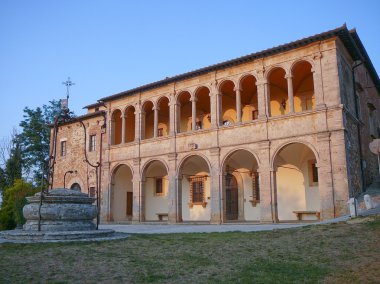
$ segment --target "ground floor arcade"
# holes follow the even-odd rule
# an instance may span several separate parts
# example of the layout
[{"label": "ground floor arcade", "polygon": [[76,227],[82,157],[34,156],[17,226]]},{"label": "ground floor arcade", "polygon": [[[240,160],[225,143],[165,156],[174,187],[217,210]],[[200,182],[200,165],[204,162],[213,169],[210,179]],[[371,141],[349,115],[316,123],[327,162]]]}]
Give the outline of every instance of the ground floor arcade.
[{"label": "ground floor arcade", "polygon": [[244,147],[233,149],[214,149],[181,154],[174,154],[146,159],[132,159],[111,164],[109,171],[109,182],[106,190],[102,189],[102,217],[104,222],[142,222],[167,221],[171,223],[190,222],[224,223],[229,222],[262,222],[266,223],[305,220],[329,219],[345,214],[346,207],[341,205],[348,200],[347,185],[335,183],[334,189],[332,170],[334,166],[328,149],[322,144],[326,141],[322,138],[317,146],[304,142],[288,142],[281,145],[269,155],[267,144],[256,147]]}]

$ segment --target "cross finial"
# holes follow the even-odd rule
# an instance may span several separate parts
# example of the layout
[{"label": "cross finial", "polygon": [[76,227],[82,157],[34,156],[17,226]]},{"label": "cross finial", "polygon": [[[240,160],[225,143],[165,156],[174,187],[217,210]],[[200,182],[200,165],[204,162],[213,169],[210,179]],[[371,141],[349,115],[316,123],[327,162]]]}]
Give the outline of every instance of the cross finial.
[{"label": "cross finial", "polygon": [[66,86],[67,90],[66,95],[67,95],[67,99],[69,99],[69,95],[70,87],[76,84],[72,82],[69,76],[67,80],[67,81],[61,83]]}]

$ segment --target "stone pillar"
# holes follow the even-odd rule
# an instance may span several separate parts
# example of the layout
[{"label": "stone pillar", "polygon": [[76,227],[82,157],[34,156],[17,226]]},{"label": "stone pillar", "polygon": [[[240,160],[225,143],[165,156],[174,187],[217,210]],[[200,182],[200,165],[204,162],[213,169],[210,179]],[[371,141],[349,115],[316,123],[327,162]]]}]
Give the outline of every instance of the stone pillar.
[{"label": "stone pillar", "polygon": [[322,70],[321,63],[322,53],[318,53],[313,56],[314,62],[314,66],[311,71],[313,74],[314,93],[316,105],[316,109],[323,109],[327,106],[326,105],[324,101],[324,96],[322,80]]},{"label": "stone pillar", "polygon": [[142,192],[141,185],[140,173],[139,169],[140,165],[140,160],[140,158],[133,159],[133,211],[132,222],[134,223],[138,223],[142,221],[141,216],[141,190]]},{"label": "stone pillar", "polygon": [[335,210],[334,206],[335,198],[332,173],[331,163],[330,146],[330,134],[331,133],[327,132],[317,134],[317,139],[319,155],[319,160],[317,164],[318,170],[318,187],[320,195],[321,203],[321,219],[330,219],[335,217]]},{"label": "stone pillar", "polygon": [[122,124],[122,131],[121,136],[122,134],[121,143],[123,144],[125,143],[125,139],[126,123],[126,116],[123,112],[121,116]]},{"label": "stone pillar", "polygon": [[268,107],[268,101],[266,89],[268,89],[266,87],[267,83],[266,80],[261,80],[263,81],[257,81],[256,84],[257,88],[258,104],[258,119],[265,119],[269,116]]},{"label": "stone pillar", "polygon": [[273,174],[273,170],[270,165],[270,141],[264,141],[259,144],[259,151],[258,151],[260,162],[260,166],[258,170],[259,176],[260,198],[260,205],[261,217],[260,222],[265,223],[274,223],[273,206],[273,195],[272,197],[273,189],[272,182]]},{"label": "stone pillar", "polygon": [[176,128],[177,122],[176,112],[177,104],[176,104],[174,95],[171,95],[169,106],[169,136],[174,136],[174,135],[177,130]]},{"label": "stone pillar", "polygon": [[140,134],[139,138],[140,140],[144,140],[145,138],[145,117],[146,119],[145,111],[143,110],[141,110],[139,114],[140,119],[139,120],[139,136]]},{"label": "stone pillar", "polygon": [[158,134],[158,117],[159,107],[155,107],[153,108],[154,112],[154,138],[156,138]]},{"label": "stone pillar", "polygon": [[196,129],[196,103],[197,99],[194,97],[191,99],[192,103],[192,130],[195,131]]},{"label": "stone pillar", "polygon": [[135,114],[134,112],[135,116],[135,141],[139,141],[140,139],[140,128],[141,130],[140,121],[140,112],[137,104],[135,108]]},{"label": "stone pillar", "polygon": [[169,198],[168,203],[168,219],[169,223],[176,223],[177,221],[177,213],[178,201],[177,192],[176,181],[177,183],[176,176],[176,160],[177,154],[175,153],[171,153],[168,155],[169,167],[168,177],[169,181],[169,190],[168,194]]},{"label": "stone pillar", "polygon": [[115,119],[111,118],[113,119],[110,119],[110,128],[108,129],[112,130],[110,132],[110,145],[114,145],[115,143]]},{"label": "stone pillar", "polygon": [[241,89],[239,88],[235,88],[236,96],[236,104],[237,122],[240,123],[241,123],[242,119],[242,115],[241,98]]},{"label": "stone pillar", "polygon": [[287,79],[288,94],[289,108],[289,113],[294,113],[294,102],[293,85],[292,80],[293,76],[292,75],[288,75],[284,77]]},{"label": "stone pillar", "polygon": [[219,118],[218,111],[218,95],[215,84],[213,84],[211,89],[210,96],[210,104],[211,124],[211,128],[217,128],[219,124],[218,121],[218,116]]},{"label": "stone pillar", "polygon": [[221,194],[220,177],[220,148],[216,147],[211,149],[210,150],[211,161],[210,178],[210,194],[211,218],[210,223],[215,224],[220,224],[222,221],[221,206],[222,198]]}]

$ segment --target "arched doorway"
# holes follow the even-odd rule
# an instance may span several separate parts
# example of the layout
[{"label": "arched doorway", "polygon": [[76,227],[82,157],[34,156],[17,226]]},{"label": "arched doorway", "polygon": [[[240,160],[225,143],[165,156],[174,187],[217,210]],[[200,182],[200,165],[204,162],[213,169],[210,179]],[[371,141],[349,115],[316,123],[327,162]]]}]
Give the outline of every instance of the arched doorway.
[{"label": "arched doorway", "polygon": [[167,169],[161,161],[156,160],[151,162],[143,169],[142,197],[141,203],[142,208],[141,209],[142,213],[141,216],[142,221],[158,221],[167,220],[168,216],[169,194],[169,183]]},{"label": "arched doorway", "polygon": [[228,155],[224,162],[223,169],[223,219],[225,222],[234,221],[260,221],[260,194],[258,168],[258,162],[252,153],[246,150],[241,149],[235,151]]},{"label": "arched doorway", "polygon": [[70,188],[72,190],[82,191],[81,190],[81,188],[79,184],[77,183],[73,183]]},{"label": "arched doorway", "polygon": [[[294,143],[284,146],[277,154],[274,161],[274,168],[276,169],[275,182],[276,186],[275,197],[277,202],[276,213],[278,221],[307,220],[314,220],[319,218],[320,206],[320,197],[318,185],[318,171],[316,162],[316,158],[313,151],[309,147],[304,144],[298,143]],[[305,212],[301,216],[296,212]]]},{"label": "arched doorway", "polygon": [[130,168],[126,165],[120,165],[114,172],[112,177],[111,190],[111,211],[110,209],[111,217],[111,221],[119,222],[128,221],[132,220],[133,208],[133,193],[132,172]]},{"label": "arched doorway", "polygon": [[178,191],[178,221],[210,221],[211,217],[210,193],[210,172],[208,163],[203,157],[196,155],[186,158],[181,164],[179,172]]}]

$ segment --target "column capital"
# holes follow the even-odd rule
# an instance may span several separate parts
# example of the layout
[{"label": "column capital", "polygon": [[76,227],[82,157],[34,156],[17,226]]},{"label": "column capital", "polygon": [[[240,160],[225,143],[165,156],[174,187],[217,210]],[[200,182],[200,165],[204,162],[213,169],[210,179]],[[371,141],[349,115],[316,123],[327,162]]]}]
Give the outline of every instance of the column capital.
[{"label": "column capital", "polygon": [[168,160],[171,161],[172,161],[176,160],[177,156],[177,153],[170,153],[166,156],[168,156]]},{"label": "column capital", "polygon": [[199,100],[194,96],[193,95],[190,99],[191,102],[196,102]]},{"label": "column capital", "polygon": [[235,87],[234,90],[236,92],[241,92],[242,90],[243,89],[239,87]]},{"label": "column capital", "polygon": [[285,77],[287,80],[291,80],[293,77],[293,75],[291,74],[286,74]]},{"label": "column capital", "polygon": [[141,161],[141,159],[139,158],[133,158],[133,166],[139,166]]},{"label": "column capital", "polygon": [[159,111],[160,110],[159,106],[155,106],[151,109],[154,111]]},{"label": "column capital", "polygon": [[264,79],[260,80],[257,80],[255,84],[256,84],[256,86],[264,85],[268,83],[268,80]]}]

